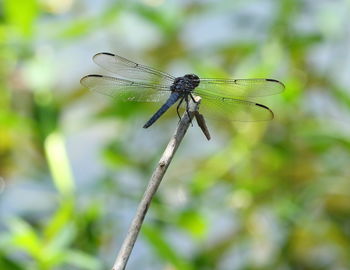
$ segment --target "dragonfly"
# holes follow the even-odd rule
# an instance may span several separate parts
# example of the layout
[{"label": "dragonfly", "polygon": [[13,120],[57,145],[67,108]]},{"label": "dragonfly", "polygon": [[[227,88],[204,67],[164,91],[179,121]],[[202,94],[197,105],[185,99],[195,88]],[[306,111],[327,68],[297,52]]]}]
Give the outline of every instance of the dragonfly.
[{"label": "dragonfly", "polygon": [[177,77],[150,67],[136,63],[118,55],[106,52],[101,52],[93,56],[93,61],[102,68],[118,75],[117,77],[93,74],[85,76],[81,80],[81,84],[93,91],[115,98],[119,98],[124,101],[143,102],[162,102],[163,104],[151,117],[144,125],[143,128],[148,128],[153,124],[173,105],[177,103],[176,111],[180,118],[179,110],[184,107],[189,116],[189,103],[191,99],[195,102],[194,96],[201,96],[201,101],[200,112],[207,116],[220,117],[224,116],[233,121],[267,121],[273,119],[274,115],[271,109],[264,105],[246,99],[271,95],[281,93],[285,87],[283,83],[277,80],[260,78],[256,79],[239,79],[201,78],[194,74],[187,74],[181,77]]}]

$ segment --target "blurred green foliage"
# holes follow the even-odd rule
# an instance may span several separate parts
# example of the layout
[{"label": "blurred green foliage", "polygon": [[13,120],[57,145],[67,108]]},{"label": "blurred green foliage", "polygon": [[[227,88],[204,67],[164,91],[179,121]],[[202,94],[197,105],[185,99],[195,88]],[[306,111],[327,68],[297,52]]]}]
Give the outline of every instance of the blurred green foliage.
[{"label": "blurred green foliage", "polygon": [[149,104],[130,104],[95,96],[79,85],[79,78],[98,69],[92,65],[91,56],[95,53],[108,50],[157,68],[181,74],[190,71],[206,77],[272,77],[284,82],[287,90],[281,95],[261,100],[275,111],[276,119],[269,123],[228,123],[224,120],[208,123],[214,140],[207,142],[196,126],[189,131],[174,160],[154,201],[139,240],[131,257],[128,269],[204,270],[269,269],[350,269],[350,128],[350,100],[349,1],[266,0],[262,1],[181,1],[147,0],[140,1],[28,0],[15,1],[5,0],[1,3],[0,38],[0,269],[8,270],[25,269],[110,269],[115,256],[149,177],[178,120],[169,112],[147,132],[140,127],[156,107]]}]

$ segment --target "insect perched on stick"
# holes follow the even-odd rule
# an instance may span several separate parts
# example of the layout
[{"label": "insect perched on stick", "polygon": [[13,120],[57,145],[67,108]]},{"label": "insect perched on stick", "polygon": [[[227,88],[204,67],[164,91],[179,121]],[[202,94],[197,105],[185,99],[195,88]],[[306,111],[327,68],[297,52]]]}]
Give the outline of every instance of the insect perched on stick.
[{"label": "insect perched on stick", "polygon": [[169,74],[144,65],[139,64],[117,55],[105,52],[96,54],[93,58],[94,62],[103,68],[121,77],[115,77],[100,75],[87,75],[81,79],[81,84],[94,91],[110,96],[122,99],[126,101],[147,102],[163,102],[163,104],[155,114],[145,123],[144,128],[150,127],[163,114],[174,104],[178,103],[176,108],[178,116],[180,117],[179,110],[182,105],[188,114],[189,99],[194,100],[194,95],[198,95],[202,98],[200,112],[207,117],[219,116],[224,114],[227,119],[234,121],[265,121],[273,119],[274,114],[267,106],[247,100],[246,98],[266,96],[281,93],[284,89],[284,85],[280,81],[273,79],[220,79],[200,78],[194,74],[187,74],[181,77],[176,77]]}]

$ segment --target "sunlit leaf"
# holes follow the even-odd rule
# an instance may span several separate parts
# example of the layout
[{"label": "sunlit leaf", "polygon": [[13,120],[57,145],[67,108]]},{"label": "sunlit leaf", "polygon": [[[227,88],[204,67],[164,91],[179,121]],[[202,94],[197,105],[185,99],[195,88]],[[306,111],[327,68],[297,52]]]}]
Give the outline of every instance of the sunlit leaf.
[{"label": "sunlit leaf", "polygon": [[36,0],[21,0],[17,1],[5,0],[3,2],[5,17],[9,23],[11,25],[15,27],[15,29],[19,31],[19,33],[26,37],[32,34],[33,30],[34,22],[38,15],[38,5]]},{"label": "sunlit leaf", "polygon": [[19,219],[12,219],[8,224],[9,227],[12,234],[11,239],[12,245],[13,245],[19,248],[23,251],[29,254],[34,257],[40,257],[41,255],[42,242],[37,233],[28,223],[23,220]]},{"label": "sunlit leaf", "polygon": [[180,226],[187,230],[190,234],[196,238],[200,239],[204,237],[207,232],[207,223],[205,219],[202,215],[196,211],[192,209],[193,210],[189,210],[183,213],[180,217],[179,222],[179,226]]}]

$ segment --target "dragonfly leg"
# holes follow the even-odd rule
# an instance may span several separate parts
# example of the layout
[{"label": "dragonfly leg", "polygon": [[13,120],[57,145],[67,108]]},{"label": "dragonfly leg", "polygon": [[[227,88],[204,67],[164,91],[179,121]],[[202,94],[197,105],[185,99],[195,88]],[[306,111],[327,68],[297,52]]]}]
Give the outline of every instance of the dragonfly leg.
[{"label": "dragonfly leg", "polygon": [[178,117],[179,117],[179,120],[181,120],[181,117],[179,112],[179,108],[181,105],[184,99],[184,97],[182,97],[178,104],[176,109]]},{"label": "dragonfly leg", "polygon": [[193,94],[192,96],[192,93],[189,93],[189,94],[191,98],[194,103],[197,103],[196,99],[195,101]]},{"label": "dragonfly leg", "polygon": [[185,95],[184,98],[185,98],[186,106],[186,112],[188,117],[191,124],[192,127],[193,125],[192,120],[190,116],[189,109],[189,100],[188,95]]}]

